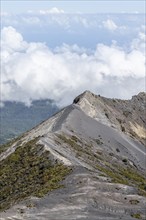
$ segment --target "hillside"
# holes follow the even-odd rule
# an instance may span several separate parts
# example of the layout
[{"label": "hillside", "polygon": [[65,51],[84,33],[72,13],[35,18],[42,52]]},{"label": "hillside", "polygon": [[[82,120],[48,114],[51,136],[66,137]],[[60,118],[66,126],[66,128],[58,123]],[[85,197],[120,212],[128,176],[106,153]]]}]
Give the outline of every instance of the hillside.
[{"label": "hillside", "polygon": [[5,143],[13,138],[17,137],[21,134],[35,126],[45,120],[60,109],[52,102],[54,101],[49,100],[45,99],[47,100],[36,100],[31,103],[31,106],[25,106],[24,103],[18,102],[7,101],[3,103],[5,105],[4,106],[0,108],[0,144],[4,144]]},{"label": "hillside", "polygon": [[124,100],[110,99],[96,95],[88,91],[86,91],[74,99],[73,103],[60,111],[50,118],[29,131],[19,138],[6,145],[1,148],[2,152],[0,156],[1,174],[1,220],[15,219],[34,220],[32,219],[50,220],[54,219],[63,220],[67,219],[114,220],[122,220],[146,219],[146,157],[145,134],[146,130],[145,107],[146,93],[141,93],[129,100]]}]

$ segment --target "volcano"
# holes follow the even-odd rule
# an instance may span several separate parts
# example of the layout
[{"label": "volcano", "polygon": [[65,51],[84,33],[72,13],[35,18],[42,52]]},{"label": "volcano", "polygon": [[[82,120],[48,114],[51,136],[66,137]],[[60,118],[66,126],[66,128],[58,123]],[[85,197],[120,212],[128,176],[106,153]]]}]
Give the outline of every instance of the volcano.
[{"label": "volcano", "polygon": [[72,104],[66,107],[48,119],[16,139],[0,147],[1,179],[0,188],[1,198],[1,220],[15,219],[32,220],[73,220],[77,219],[81,220],[85,219],[96,220],[117,220],[121,219],[125,220],[146,219],[146,134],[146,93],[142,92],[137,95],[133,96],[131,100],[111,99],[96,95],[89,91],[86,91],[74,99]]}]

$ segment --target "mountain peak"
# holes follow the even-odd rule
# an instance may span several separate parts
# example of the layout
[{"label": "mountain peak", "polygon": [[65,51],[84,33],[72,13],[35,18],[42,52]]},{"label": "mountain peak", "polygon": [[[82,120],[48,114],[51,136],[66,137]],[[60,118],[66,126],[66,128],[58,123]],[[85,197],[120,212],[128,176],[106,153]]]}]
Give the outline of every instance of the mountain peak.
[{"label": "mountain peak", "polygon": [[85,91],[78,96],[73,100],[73,104],[77,104],[78,103],[79,104],[80,103],[82,99],[87,98],[85,99],[92,100],[90,99],[97,97],[95,98],[99,97],[90,91],[88,90]]}]

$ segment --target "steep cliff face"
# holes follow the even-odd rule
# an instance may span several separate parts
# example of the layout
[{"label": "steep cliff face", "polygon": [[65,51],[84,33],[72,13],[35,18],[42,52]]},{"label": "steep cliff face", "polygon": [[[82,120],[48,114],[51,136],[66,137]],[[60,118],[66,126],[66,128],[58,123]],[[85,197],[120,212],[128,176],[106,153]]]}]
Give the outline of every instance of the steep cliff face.
[{"label": "steep cliff face", "polygon": [[1,174],[3,179],[1,183],[2,205],[1,219],[39,219],[43,220],[62,219],[84,219],[113,220],[145,219],[146,191],[146,148],[144,144],[145,136],[145,93],[141,93],[129,100],[125,100],[109,99],[95,95],[88,91],[75,98],[72,105],[63,109],[52,117],[36,127],[8,145],[3,147],[3,152],[0,156],[1,165],[2,169]]},{"label": "steep cliff face", "polygon": [[139,140],[144,144],[145,144],[146,140],[146,93],[142,92],[137,95],[133,96],[131,100],[109,99],[104,97],[98,96],[94,94],[89,91],[85,91],[84,93],[79,96],[75,98],[74,103],[75,103],[88,115],[98,121],[108,126],[111,126],[130,135],[134,138],[134,137]]}]

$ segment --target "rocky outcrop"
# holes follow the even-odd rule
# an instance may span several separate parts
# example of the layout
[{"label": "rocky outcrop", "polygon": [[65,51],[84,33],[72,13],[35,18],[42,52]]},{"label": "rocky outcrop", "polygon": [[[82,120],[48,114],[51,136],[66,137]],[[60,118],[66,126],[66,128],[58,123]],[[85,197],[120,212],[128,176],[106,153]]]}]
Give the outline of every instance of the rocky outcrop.
[{"label": "rocky outcrop", "polygon": [[142,142],[144,145],[146,142],[146,93],[142,92],[135,96],[133,96],[131,100],[109,99],[110,98],[101,97],[99,94],[98,96],[94,94],[89,91],[85,91],[84,93],[79,96],[75,98],[74,103],[80,107],[86,114],[98,121],[108,126],[111,126],[119,130],[128,134]]}]

